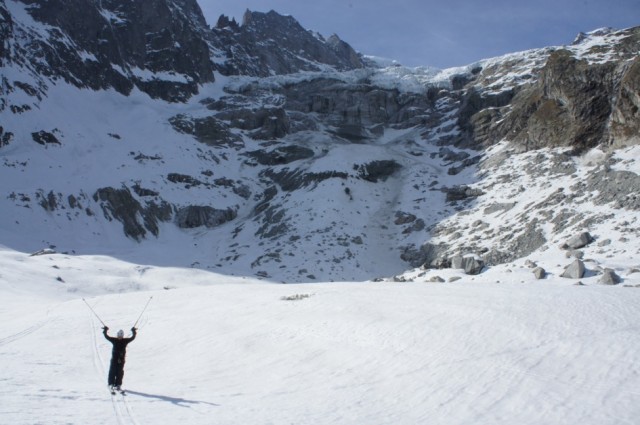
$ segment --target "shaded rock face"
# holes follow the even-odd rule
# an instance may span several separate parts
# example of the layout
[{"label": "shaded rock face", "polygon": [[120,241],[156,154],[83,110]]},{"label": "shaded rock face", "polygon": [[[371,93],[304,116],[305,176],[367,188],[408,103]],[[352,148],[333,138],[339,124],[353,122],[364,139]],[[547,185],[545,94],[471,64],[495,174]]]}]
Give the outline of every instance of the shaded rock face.
[{"label": "shaded rock face", "polygon": [[133,2],[110,0],[95,3],[82,0],[53,0],[45,2],[33,0],[23,0],[33,18],[57,28],[47,40],[34,38],[35,57],[43,56],[45,61],[32,60],[33,64],[41,74],[59,77],[74,84],[96,89],[114,88],[127,95],[134,86],[154,97],[172,101],[183,101],[196,92],[198,84],[213,81],[213,68],[206,39],[206,23],[196,0],[141,0]]},{"label": "shaded rock face", "polygon": [[386,180],[403,167],[394,160],[378,160],[367,164],[354,166],[354,169],[358,171],[358,176],[363,179],[370,182],[375,183],[381,180]]},{"label": "shaded rock face", "polygon": [[284,109],[280,107],[270,107],[272,108],[248,109],[243,108],[237,109],[231,109],[221,112],[216,115],[217,118],[230,122],[231,127],[253,131],[250,135],[253,139],[264,140],[277,139],[286,136],[290,130],[290,125],[289,118]]},{"label": "shaded rock face", "polygon": [[272,166],[273,165],[281,165],[286,164],[303,159],[308,159],[314,157],[314,151],[308,148],[292,145],[287,146],[282,146],[268,152],[261,150],[247,152],[247,156],[255,159],[259,164]]},{"label": "shaded rock face", "polygon": [[[159,232],[158,221],[168,221],[172,215],[173,211],[172,207],[165,202],[156,203],[151,201],[144,206],[132,195],[128,188],[118,189],[107,187],[97,190],[93,197],[94,201],[99,202],[102,208],[105,218],[110,221],[116,219],[122,223],[125,235],[135,240],[139,241],[146,236],[147,232],[151,232],[153,235],[157,236]],[[142,224],[138,219],[142,217]]]},{"label": "shaded rock face", "polygon": [[179,228],[195,228],[205,226],[210,228],[218,226],[236,218],[237,214],[235,210],[229,209],[222,210],[207,206],[190,206],[179,209],[177,212],[175,220]]},{"label": "shaded rock face", "polygon": [[[83,88],[100,89],[112,88],[126,95],[135,87],[155,98],[176,102],[185,101],[198,91],[199,85],[214,81],[214,69],[226,75],[266,76],[304,71],[317,71],[328,67],[338,70],[349,70],[365,67],[361,57],[346,43],[334,35],[327,40],[302,28],[294,18],[273,13],[246,12],[242,26],[221,16],[216,29],[208,27],[196,0],[143,0],[128,2],[109,0],[94,3],[81,0],[54,0],[43,2],[36,0],[21,0],[33,18],[52,27],[47,39],[28,28],[14,28],[11,16],[4,6],[0,9],[0,61],[11,60],[31,68],[39,75],[61,79]],[[28,39],[29,50],[17,49],[12,53],[7,47],[8,41],[13,35]]]},{"label": "shaded rock face", "polygon": [[268,178],[279,185],[282,190],[289,192],[308,187],[315,187],[321,182],[330,179],[337,178],[345,180],[348,178],[348,174],[343,172],[335,171],[330,171],[319,173],[306,173],[298,169],[289,170],[288,167],[278,172],[268,169],[261,173],[261,176]]},{"label": "shaded rock face", "polygon": [[198,141],[209,146],[227,146],[235,148],[242,148],[244,143],[241,137],[231,132],[229,126],[215,117],[193,118],[183,114],[179,114],[169,119],[169,122],[176,131],[194,136]]},{"label": "shaded rock face", "polygon": [[[509,61],[485,70],[465,87],[458,122],[463,134],[460,143],[465,146],[487,147],[503,139],[516,142],[523,151],[549,147],[569,146],[576,155],[596,146],[607,143],[613,147],[617,147],[640,143],[639,131],[640,105],[640,61],[637,57],[637,50],[640,43],[640,29],[632,28],[617,33],[621,39],[613,49],[609,60],[596,60],[578,57],[571,49],[560,49],[552,51],[543,60],[539,69],[529,76],[530,83],[499,87],[491,86],[491,90],[485,90],[481,85],[493,82],[499,76],[509,71]],[[591,55],[604,54],[609,47],[595,45],[588,50]]]},{"label": "shaded rock face", "polygon": [[624,71],[617,94],[611,121],[611,125],[609,143],[616,147],[620,147],[630,145],[640,144],[640,57],[636,57]]},{"label": "shaded rock face", "polygon": [[7,41],[11,34],[13,30],[13,23],[10,15],[5,6],[3,1],[3,4],[0,4],[0,65],[4,65],[4,59],[7,54]]},{"label": "shaded rock face", "polygon": [[567,50],[559,50],[552,53],[541,73],[538,83],[529,89],[523,91],[514,98],[512,117],[504,127],[504,133],[512,135],[512,139],[522,145],[526,150],[569,145],[578,152],[582,152],[597,145],[603,140],[608,119],[611,113],[611,98],[613,94],[613,72],[616,65],[610,64],[596,65],[574,58]]},{"label": "shaded rock face", "polygon": [[0,128],[0,148],[1,148],[6,145],[10,145],[9,144],[13,138],[13,133],[6,131],[6,133],[4,129],[1,125]]},{"label": "shaded rock face", "polygon": [[263,77],[276,74],[285,74],[298,71],[318,71],[323,64],[339,70],[363,68],[364,64],[359,55],[347,44],[334,35],[327,40],[304,29],[293,17],[281,15],[273,11],[266,13],[247,11],[240,27],[222,15],[218,21],[218,26],[213,29],[214,36],[213,43],[224,54],[226,61],[222,64],[217,65],[219,72],[228,75],[238,74]]},{"label": "shaded rock face", "polygon": [[326,117],[328,122],[337,128],[337,133],[348,139],[361,140],[367,138],[367,127],[382,124],[393,125],[399,128],[408,128],[412,126],[426,123],[429,119],[436,120],[439,114],[435,109],[435,102],[439,98],[435,90],[428,91],[426,95],[415,93],[401,93],[396,90],[386,90],[377,87],[365,78],[354,85],[326,78],[318,78],[282,88],[282,94],[286,99],[286,110],[307,113],[317,113]]}]

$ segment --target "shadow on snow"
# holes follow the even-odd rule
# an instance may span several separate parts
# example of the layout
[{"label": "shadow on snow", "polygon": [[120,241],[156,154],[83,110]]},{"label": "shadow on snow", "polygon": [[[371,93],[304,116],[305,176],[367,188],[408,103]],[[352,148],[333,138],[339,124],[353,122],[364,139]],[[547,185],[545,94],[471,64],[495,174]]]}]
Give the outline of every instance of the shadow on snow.
[{"label": "shadow on snow", "polygon": [[178,406],[185,407],[189,407],[189,405],[204,404],[214,406],[220,406],[214,403],[203,401],[191,400],[180,398],[161,395],[158,395],[141,392],[130,390],[126,390],[127,394],[135,395],[147,398],[155,399],[169,402]]}]

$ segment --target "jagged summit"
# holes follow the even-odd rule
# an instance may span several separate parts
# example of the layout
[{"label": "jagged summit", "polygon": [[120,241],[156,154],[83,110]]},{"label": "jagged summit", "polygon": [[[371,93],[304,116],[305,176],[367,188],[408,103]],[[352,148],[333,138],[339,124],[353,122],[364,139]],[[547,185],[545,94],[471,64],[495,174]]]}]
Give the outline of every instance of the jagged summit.
[{"label": "jagged summit", "polygon": [[[364,64],[362,58],[351,46],[334,35],[327,40],[317,36],[302,27],[295,18],[278,14],[272,10],[266,13],[247,10],[244,15],[242,24],[238,25],[222,14],[214,30],[213,44],[220,50],[218,70],[226,75],[239,75],[264,76],[286,74],[302,71],[315,71],[323,69],[334,69],[340,71],[363,68]],[[233,31],[225,31],[228,27]]]},{"label": "jagged summit", "polygon": [[155,98],[183,102],[198,92],[201,85],[215,81],[214,70],[226,75],[244,75],[263,76],[324,69],[346,70],[364,67],[361,57],[346,43],[332,36],[328,41],[317,38],[301,27],[293,17],[280,15],[273,11],[265,13],[247,11],[242,26],[222,15],[214,28],[208,27],[196,0],[143,0],[132,2],[114,1],[90,2],[78,0],[54,0],[43,2],[26,0],[10,2],[15,17],[3,6],[0,10],[2,18],[0,60],[13,62],[32,71],[35,79],[45,75],[60,79],[80,87],[95,89],[112,88],[127,95],[135,88]]}]

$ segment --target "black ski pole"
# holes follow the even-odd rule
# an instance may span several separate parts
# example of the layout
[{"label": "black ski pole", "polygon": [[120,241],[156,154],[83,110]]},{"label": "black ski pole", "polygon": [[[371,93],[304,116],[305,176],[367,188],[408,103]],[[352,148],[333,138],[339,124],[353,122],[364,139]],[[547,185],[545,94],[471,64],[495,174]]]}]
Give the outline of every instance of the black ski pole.
[{"label": "black ski pole", "polygon": [[150,302],[153,297],[151,296],[145,305],[140,315],[136,321],[133,326],[133,328],[135,328],[139,320],[141,319],[142,315],[147,308]]},{"label": "black ski pole", "polygon": [[83,297],[82,299],[91,311],[102,324],[105,328],[106,326],[106,325],[97,314],[94,310]]}]

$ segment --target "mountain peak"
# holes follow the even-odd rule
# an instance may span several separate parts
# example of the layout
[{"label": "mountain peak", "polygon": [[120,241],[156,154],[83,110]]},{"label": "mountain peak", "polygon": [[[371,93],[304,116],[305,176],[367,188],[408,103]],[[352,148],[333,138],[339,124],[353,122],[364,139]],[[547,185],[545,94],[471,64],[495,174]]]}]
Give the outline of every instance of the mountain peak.
[{"label": "mountain peak", "polygon": [[[213,81],[213,68],[206,39],[206,21],[196,0],[141,0],[134,2],[89,2],[82,0],[53,0],[36,3],[30,0],[11,4],[10,9],[23,11],[13,16],[15,26],[10,31],[31,46],[23,55],[17,55],[15,59],[41,75],[48,75],[71,82],[78,86],[96,89],[113,88],[127,95],[135,87],[153,97],[160,97],[170,101],[182,101],[196,93],[200,84]],[[52,27],[55,31],[40,31],[42,24]],[[22,18],[29,15],[34,20]]]},{"label": "mountain peak", "polygon": [[[236,27],[225,17],[220,19],[215,29],[218,38],[215,44],[225,56],[224,64],[217,69],[224,74],[240,74],[258,76],[286,74],[302,71],[314,71],[330,68],[340,71],[365,67],[363,60],[351,46],[334,35],[328,41],[303,28],[295,18],[289,15],[282,15],[272,10],[266,13],[245,10],[241,26]],[[234,28],[239,34],[229,34],[221,30],[228,27]]]}]

